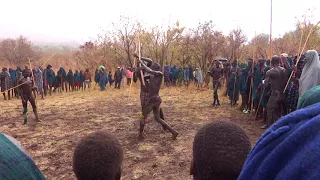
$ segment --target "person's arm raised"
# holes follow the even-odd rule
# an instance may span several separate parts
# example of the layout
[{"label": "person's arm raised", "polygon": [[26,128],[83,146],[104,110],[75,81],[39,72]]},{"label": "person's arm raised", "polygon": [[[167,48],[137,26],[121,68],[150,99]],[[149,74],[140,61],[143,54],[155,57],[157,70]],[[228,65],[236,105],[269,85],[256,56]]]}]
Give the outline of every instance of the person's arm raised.
[{"label": "person's arm raised", "polygon": [[[152,63],[154,61],[152,59],[143,57],[140,57],[140,59],[148,63]],[[139,58],[139,57],[135,52],[134,55],[133,53],[134,57]]]},{"label": "person's arm raised", "polygon": [[155,75],[162,75],[162,72],[160,71],[155,71],[149,68],[148,66],[141,62],[143,60],[140,60],[140,61],[142,65],[143,68],[144,66],[144,70],[149,73]]}]

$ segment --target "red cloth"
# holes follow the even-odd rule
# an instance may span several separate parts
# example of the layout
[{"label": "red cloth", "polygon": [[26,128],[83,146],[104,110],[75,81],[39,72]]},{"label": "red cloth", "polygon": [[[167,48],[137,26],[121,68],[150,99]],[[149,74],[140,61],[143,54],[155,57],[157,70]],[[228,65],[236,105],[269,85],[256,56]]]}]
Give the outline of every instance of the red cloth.
[{"label": "red cloth", "polygon": [[131,70],[126,70],[126,77],[128,78],[132,78],[133,76],[133,72],[129,71]]}]

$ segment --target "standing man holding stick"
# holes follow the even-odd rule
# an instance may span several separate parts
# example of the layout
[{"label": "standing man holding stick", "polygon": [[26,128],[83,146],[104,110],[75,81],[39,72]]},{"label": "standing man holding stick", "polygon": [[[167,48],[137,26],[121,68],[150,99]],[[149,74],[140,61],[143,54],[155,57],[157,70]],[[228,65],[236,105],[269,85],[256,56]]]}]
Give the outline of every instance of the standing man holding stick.
[{"label": "standing man holding stick", "polygon": [[282,67],[280,67],[280,59],[278,56],[274,56],[273,58],[272,56],[271,64],[273,68],[266,73],[266,76],[265,81],[263,85],[265,90],[269,85],[271,88],[271,95],[267,104],[267,124],[261,128],[266,128],[270,127],[273,123],[279,119],[280,112],[281,108],[280,108],[284,100],[284,96],[283,89],[285,88],[287,80],[287,70]]},{"label": "standing man holding stick", "polygon": [[236,105],[236,104],[239,99],[239,82],[236,81],[239,81],[239,78],[236,77],[240,74],[238,74],[238,67],[237,60],[233,60],[233,62],[231,64],[229,79],[227,93],[229,97],[230,101],[230,104],[232,107]]},{"label": "standing man holding stick", "polygon": [[215,65],[215,67],[214,67],[208,72],[209,74],[213,79],[213,96],[214,100],[212,105],[215,107],[216,106],[220,106],[220,104],[218,96],[218,89],[221,85],[221,80],[223,77],[223,69],[220,68],[220,61],[216,60]]},{"label": "standing man holding stick", "polygon": [[24,123],[22,124],[26,124],[27,122],[27,114],[28,110],[27,105],[28,101],[30,102],[33,109],[34,115],[35,113],[36,122],[40,122],[40,121],[38,117],[37,108],[36,104],[35,99],[32,93],[33,89],[34,82],[30,80],[31,73],[32,73],[30,69],[26,69],[23,73],[23,78],[21,78],[18,82],[19,89],[19,93],[21,97],[22,101],[23,109]]}]

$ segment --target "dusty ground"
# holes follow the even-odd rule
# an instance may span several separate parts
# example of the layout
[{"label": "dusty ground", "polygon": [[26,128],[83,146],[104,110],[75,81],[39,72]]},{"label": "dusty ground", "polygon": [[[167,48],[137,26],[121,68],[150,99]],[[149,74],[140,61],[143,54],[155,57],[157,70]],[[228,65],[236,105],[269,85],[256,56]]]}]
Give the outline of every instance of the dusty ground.
[{"label": "dusty ground", "polygon": [[190,179],[189,171],[192,149],[192,143],[195,133],[203,124],[217,120],[231,121],[240,125],[247,133],[253,145],[262,132],[259,128],[262,122],[253,122],[251,115],[245,115],[239,112],[236,108],[232,108],[227,104],[228,100],[223,96],[222,100],[223,104],[218,108],[211,107],[212,99],[212,90],[197,91],[193,89],[175,88],[171,87],[162,89],[161,94],[163,98],[163,107],[166,119],[175,129],[181,133],[176,141],[171,141],[171,134],[163,132],[161,126],[154,121],[151,115],[145,129],[147,137],[144,141],[137,141],[140,106],[138,88],[132,87],[129,94],[129,88],[118,90],[108,88],[105,92],[94,90],[84,92],[62,93],[56,93],[44,100],[38,100],[39,113],[42,122],[38,124],[33,123],[34,117],[31,107],[29,107],[29,125],[23,126],[22,108],[20,100],[4,101],[0,98],[0,131],[16,138],[23,144],[33,157],[36,163],[48,179],[75,179],[72,169],[72,157],[75,146],[81,137],[98,130],[105,129],[118,137],[124,149],[123,179],[179,179],[183,180]]}]

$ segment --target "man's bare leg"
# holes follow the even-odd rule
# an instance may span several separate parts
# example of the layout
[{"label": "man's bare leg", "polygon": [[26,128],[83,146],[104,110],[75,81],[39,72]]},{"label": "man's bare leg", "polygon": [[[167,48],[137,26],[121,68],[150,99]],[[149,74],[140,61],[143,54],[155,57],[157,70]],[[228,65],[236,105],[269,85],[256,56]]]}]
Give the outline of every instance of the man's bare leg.
[{"label": "man's bare leg", "polygon": [[28,113],[27,105],[27,101],[23,99],[25,98],[22,97],[23,112],[24,121],[23,125],[27,124],[27,111]]},{"label": "man's bare leg", "polygon": [[52,93],[52,88],[53,87],[49,86],[49,94],[51,97]]},{"label": "man's bare leg", "polygon": [[[163,111],[161,107],[160,108],[160,118],[164,120],[165,120]],[[163,130],[167,131],[166,127],[165,126],[161,126],[163,127]]]},{"label": "man's bare leg", "polygon": [[33,109],[34,115],[35,113],[35,120],[36,122],[40,122],[38,115],[37,109],[34,97],[29,97],[29,100],[31,105]]},{"label": "man's bare leg", "polygon": [[162,119],[160,117],[160,108],[159,106],[153,109],[153,110],[155,118],[156,121],[162,125],[165,129],[169,130],[172,134],[172,139],[175,140],[178,135],[178,132],[176,131],[171,127]]},{"label": "man's bare leg", "polygon": [[146,119],[144,118],[143,117],[140,121],[139,135],[139,139],[144,139],[144,130]]},{"label": "man's bare leg", "polygon": [[144,128],[146,123],[146,119],[148,115],[152,110],[152,108],[151,103],[149,106],[149,102],[144,106],[142,108],[142,115],[139,117],[141,118],[140,122],[139,135],[139,139],[144,139]]}]

